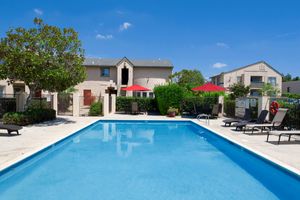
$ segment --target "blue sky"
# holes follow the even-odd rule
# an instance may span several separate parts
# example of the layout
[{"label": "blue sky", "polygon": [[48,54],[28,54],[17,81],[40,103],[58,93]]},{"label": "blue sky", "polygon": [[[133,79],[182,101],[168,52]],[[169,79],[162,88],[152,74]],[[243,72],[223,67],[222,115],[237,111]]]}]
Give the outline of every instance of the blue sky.
[{"label": "blue sky", "polygon": [[294,76],[300,76],[300,66],[299,62],[300,54],[300,1],[294,0],[186,0],[179,1],[163,0],[87,0],[83,1],[33,0],[22,1],[10,0],[2,0],[0,10],[0,37],[4,36],[9,27],[26,26],[31,26],[34,17],[41,17],[46,23],[64,27],[72,27],[79,32],[85,51],[86,57],[106,57],[113,58],[126,56],[130,58],[143,59],[170,59],[173,63],[176,71],[184,68],[193,69],[199,69],[205,77],[262,60],[267,62],[282,73],[290,73]]}]

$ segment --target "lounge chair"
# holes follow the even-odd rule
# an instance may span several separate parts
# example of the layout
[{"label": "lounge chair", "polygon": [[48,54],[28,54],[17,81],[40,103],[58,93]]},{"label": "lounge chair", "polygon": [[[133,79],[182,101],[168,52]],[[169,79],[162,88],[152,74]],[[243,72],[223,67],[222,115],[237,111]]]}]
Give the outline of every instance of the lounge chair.
[{"label": "lounge chair", "polygon": [[253,135],[254,129],[258,128],[262,130],[260,131],[263,132],[263,130],[268,129],[268,130],[276,128],[281,126],[284,119],[288,110],[289,109],[279,108],[273,119],[271,123],[255,124],[247,124],[244,129],[244,134],[249,128],[252,132]]},{"label": "lounge chair", "polygon": [[232,123],[246,122],[250,122],[251,120],[251,114],[249,109],[245,109],[245,113],[242,119],[226,119],[222,121],[225,123],[224,125],[226,128],[228,124],[228,127],[230,127]]},{"label": "lounge chair", "polygon": [[132,102],[131,109],[131,114],[138,114],[139,113],[138,108],[138,103],[136,102]]},{"label": "lounge chair", "polygon": [[282,131],[268,131],[267,134],[267,140],[265,141],[269,142],[269,136],[272,135],[278,136],[278,140],[277,144],[281,143],[280,142],[281,136],[288,136],[288,141],[290,141],[292,135],[299,135],[300,137],[300,130],[284,130]]},{"label": "lounge chair", "polygon": [[254,123],[252,122],[246,121],[242,121],[236,124],[235,123],[236,130],[242,130],[247,126],[245,125],[254,124],[261,124],[265,123],[266,118],[268,114],[268,111],[266,110],[262,110],[258,118]]},{"label": "lounge chair", "polygon": [[198,119],[205,118],[207,119],[212,118],[217,118],[220,112],[219,112],[221,108],[220,106],[222,105],[218,104],[215,104],[212,109],[211,114],[206,114],[204,113],[198,114],[196,118]]},{"label": "lounge chair", "polygon": [[7,131],[10,136],[12,132],[16,132],[19,136],[19,130],[23,129],[22,128],[21,126],[13,125],[4,124],[0,124],[0,129],[8,130]]}]

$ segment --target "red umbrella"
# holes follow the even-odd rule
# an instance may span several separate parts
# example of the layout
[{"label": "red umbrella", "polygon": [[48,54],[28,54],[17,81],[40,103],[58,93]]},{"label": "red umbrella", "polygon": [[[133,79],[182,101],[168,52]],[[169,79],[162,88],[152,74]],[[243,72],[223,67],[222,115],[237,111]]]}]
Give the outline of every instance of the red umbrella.
[{"label": "red umbrella", "polygon": [[207,83],[201,86],[196,87],[191,90],[196,91],[212,92],[216,92],[225,91],[225,88],[220,86],[215,85],[212,83]]},{"label": "red umbrella", "polygon": [[127,91],[150,91],[150,89],[143,87],[139,85],[134,85],[124,88],[122,88],[122,90]]}]

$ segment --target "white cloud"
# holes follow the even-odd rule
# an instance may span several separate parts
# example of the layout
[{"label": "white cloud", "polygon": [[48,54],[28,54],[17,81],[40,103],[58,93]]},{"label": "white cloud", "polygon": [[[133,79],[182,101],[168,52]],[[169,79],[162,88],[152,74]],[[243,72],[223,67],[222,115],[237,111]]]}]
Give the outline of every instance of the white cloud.
[{"label": "white cloud", "polygon": [[229,45],[225,43],[221,42],[219,42],[215,44],[219,47],[225,48],[229,48]]},{"label": "white cloud", "polygon": [[38,15],[43,15],[43,11],[41,9],[35,8],[33,11]]},{"label": "white cloud", "polygon": [[227,66],[227,64],[219,62],[216,63],[211,66],[214,68],[222,68]]},{"label": "white cloud", "polygon": [[119,30],[122,31],[126,30],[132,26],[132,24],[128,22],[125,22],[121,25],[120,26]]},{"label": "white cloud", "polygon": [[96,37],[96,39],[104,40],[108,40],[113,39],[113,35],[107,35],[97,34]]}]

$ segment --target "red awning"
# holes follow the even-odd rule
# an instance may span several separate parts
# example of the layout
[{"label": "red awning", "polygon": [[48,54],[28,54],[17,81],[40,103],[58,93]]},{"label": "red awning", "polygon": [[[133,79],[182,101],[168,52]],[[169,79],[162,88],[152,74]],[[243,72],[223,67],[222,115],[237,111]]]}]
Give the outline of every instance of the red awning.
[{"label": "red awning", "polygon": [[225,88],[220,86],[215,85],[211,83],[207,83],[201,86],[196,87],[191,90],[196,91],[211,92],[216,92],[225,91]]},{"label": "red awning", "polygon": [[150,91],[150,89],[143,87],[139,85],[134,85],[124,88],[122,88],[122,90],[127,91]]}]

